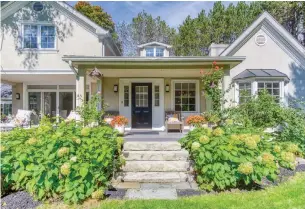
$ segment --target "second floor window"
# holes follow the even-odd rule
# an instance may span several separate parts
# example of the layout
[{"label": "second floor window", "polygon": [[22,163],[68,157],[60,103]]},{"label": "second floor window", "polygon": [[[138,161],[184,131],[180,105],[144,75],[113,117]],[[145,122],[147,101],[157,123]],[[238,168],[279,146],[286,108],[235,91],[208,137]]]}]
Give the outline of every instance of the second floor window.
[{"label": "second floor window", "polygon": [[146,48],[146,57],[154,57],[154,48]]},{"label": "second floor window", "polygon": [[28,49],[55,49],[55,27],[50,25],[24,25],[23,30],[23,48]]}]

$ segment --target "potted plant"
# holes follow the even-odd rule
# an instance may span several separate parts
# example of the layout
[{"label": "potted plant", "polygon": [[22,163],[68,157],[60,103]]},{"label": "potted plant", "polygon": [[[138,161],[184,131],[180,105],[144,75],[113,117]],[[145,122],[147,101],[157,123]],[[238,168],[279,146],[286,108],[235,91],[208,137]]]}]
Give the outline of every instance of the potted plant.
[{"label": "potted plant", "polygon": [[186,122],[190,127],[190,129],[191,131],[197,127],[201,127],[204,123],[205,125],[206,120],[203,116],[199,115],[190,115],[192,116],[188,116],[187,120],[186,118]]},{"label": "potted plant", "polygon": [[115,128],[120,134],[124,134],[125,130],[125,125],[129,124],[128,123],[128,119],[126,117],[122,116],[116,116],[112,119],[111,124],[111,126]]}]

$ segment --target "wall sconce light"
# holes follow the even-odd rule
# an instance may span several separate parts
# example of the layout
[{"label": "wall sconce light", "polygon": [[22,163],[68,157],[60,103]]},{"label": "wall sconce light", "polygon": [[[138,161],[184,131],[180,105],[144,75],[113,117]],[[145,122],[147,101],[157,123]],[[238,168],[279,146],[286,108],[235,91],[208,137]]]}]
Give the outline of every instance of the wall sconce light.
[{"label": "wall sconce light", "polygon": [[17,100],[20,100],[20,93],[16,93],[16,95],[15,95]]},{"label": "wall sconce light", "polygon": [[205,96],[205,92],[203,88],[201,91],[201,96]]},{"label": "wall sconce light", "polygon": [[113,91],[116,92],[118,92],[118,85],[114,85],[113,87]]},{"label": "wall sconce light", "polygon": [[170,90],[170,88],[169,84],[166,84],[165,89],[166,92],[169,92]]}]

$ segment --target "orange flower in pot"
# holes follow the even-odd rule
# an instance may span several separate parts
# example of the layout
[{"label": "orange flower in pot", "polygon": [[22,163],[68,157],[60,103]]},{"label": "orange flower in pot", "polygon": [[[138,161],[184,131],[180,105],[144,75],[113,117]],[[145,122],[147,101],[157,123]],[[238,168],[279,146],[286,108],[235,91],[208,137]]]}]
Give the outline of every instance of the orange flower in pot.
[{"label": "orange flower in pot", "polygon": [[192,116],[188,116],[186,120],[186,123],[190,126],[190,130],[192,130],[196,127],[200,127],[204,124],[206,123],[206,119],[203,116],[199,115],[190,115]]},{"label": "orange flower in pot", "polygon": [[128,123],[128,119],[126,117],[122,116],[115,116],[111,122],[111,126],[115,128],[115,129],[119,131],[120,134],[124,134],[125,129],[125,125],[129,124]]}]

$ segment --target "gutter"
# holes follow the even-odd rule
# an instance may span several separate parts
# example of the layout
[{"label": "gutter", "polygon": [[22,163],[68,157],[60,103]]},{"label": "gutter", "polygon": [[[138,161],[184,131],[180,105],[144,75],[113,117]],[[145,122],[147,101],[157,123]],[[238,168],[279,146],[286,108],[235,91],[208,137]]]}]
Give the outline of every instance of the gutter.
[{"label": "gutter", "polygon": [[106,57],[86,56],[75,56],[71,55],[73,56],[64,56],[63,55],[62,60],[68,62],[97,62],[107,62],[111,61],[124,62],[143,62],[148,61],[146,62],[155,61],[163,62],[172,61],[181,61],[185,62],[200,61],[205,61],[207,62],[212,61],[210,62],[217,61],[242,61],[246,59],[246,57],[218,57],[220,56],[214,57],[171,57],[157,58],[137,57]]}]

